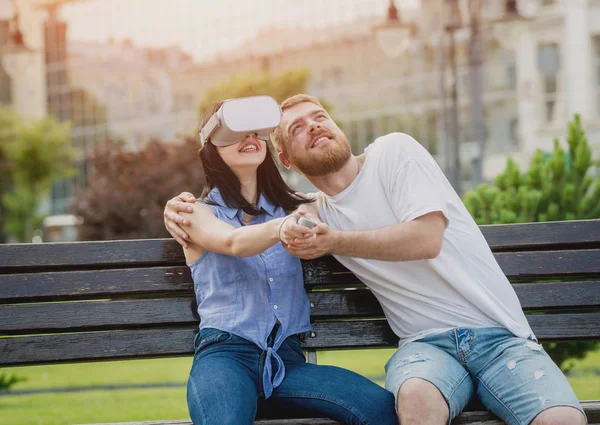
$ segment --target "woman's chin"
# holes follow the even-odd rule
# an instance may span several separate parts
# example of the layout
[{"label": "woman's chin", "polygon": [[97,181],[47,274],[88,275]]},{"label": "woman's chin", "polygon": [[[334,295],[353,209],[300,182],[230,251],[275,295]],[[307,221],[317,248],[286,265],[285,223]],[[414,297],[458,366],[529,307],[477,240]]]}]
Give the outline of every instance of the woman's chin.
[{"label": "woman's chin", "polygon": [[251,157],[241,158],[240,160],[236,162],[235,167],[240,167],[244,168],[253,167],[258,167],[263,162],[265,158],[261,156],[255,155],[257,156]]}]

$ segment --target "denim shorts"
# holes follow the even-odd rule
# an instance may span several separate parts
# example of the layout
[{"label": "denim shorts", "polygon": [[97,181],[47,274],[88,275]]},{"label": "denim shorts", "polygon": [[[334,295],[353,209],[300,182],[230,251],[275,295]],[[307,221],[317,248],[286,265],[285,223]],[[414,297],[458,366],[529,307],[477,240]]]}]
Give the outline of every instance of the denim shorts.
[{"label": "denim shorts", "polygon": [[484,406],[509,425],[528,425],[539,413],[551,407],[569,406],[581,411],[585,415],[578,400],[565,376],[537,342],[517,337],[504,328],[479,328],[475,329],[456,329],[406,344],[395,353],[386,364],[386,388],[397,397],[401,385],[409,378],[420,378],[433,384],[442,394],[449,406],[450,420],[457,416],[475,395]]}]

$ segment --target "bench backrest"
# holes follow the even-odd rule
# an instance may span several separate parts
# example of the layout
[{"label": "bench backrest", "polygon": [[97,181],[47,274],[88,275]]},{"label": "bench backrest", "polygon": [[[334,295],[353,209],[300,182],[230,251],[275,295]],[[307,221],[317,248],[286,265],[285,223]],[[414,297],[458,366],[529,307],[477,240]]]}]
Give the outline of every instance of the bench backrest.
[{"label": "bench backrest", "polygon": [[[192,281],[180,247],[172,239],[125,241],[0,245],[0,366],[10,365],[187,355],[193,352],[193,340],[198,324]],[[600,339],[600,220],[489,226],[481,228],[501,267],[512,282],[537,336],[543,340]],[[398,340],[391,331],[375,298],[355,277],[331,257],[304,262],[305,282],[311,303],[314,332],[305,344],[307,349],[396,346]]]}]

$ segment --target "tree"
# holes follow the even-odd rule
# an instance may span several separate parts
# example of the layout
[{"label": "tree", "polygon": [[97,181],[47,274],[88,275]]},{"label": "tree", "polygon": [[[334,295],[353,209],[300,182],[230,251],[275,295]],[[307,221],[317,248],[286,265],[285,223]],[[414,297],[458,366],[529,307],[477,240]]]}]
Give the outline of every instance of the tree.
[{"label": "tree", "polygon": [[200,147],[199,142],[192,138],[187,138],[179,143],[166,143],[155,140],[148,143],[145,148],[139,151],[127,151],[123,142],[109,141],[105,144],[97,145],[89,158],[92,170],[87,186],[76,192],[73,209],[73,213],[83,218],[83,223],[79,229],[79,240],[101,240],[170,237],[163,224],[163,209],[167,201],[185,189],[199,196],[204,185],[200,159],[197,154]]},{"label": "tree", "polygon": [[73,173],[73,165],[76,155],[71,145],[69,126],[48,118],[32,121],[26,121],[19,118],[13,128],[12,132],[4,142],[2,153],[10,179],[8,191],[5,186],[2,201],[6,210],[4,228],[16,235],[19,241],[31,241],[36,217],[40,201],[49,189],[53,181]]},{"label": "tree", "polygon": [[6,220],[5,215],[5,211],[3,199],[5,194],[12,182],[12,171],[8,159],[8,144],[12,142],[16,139],[16,130],[20,124],[20,117],[11,109],[3,106],[0,110],[0,244],[5,243],[4,224]]},{"label": "tree", "polygon": [[[532,159],[528,170],[522,173],[516,163],[509,157],[504,171],[496,177],[492,185],[483,184],[465,194],[463,200],[465,205],[478,224],[495,224],[587,219],[600,218],[600,175],[593,170],[592,152],[582,127],[580,116],[576,115],[570,123],[567,136],[568,152],[567,154],[555,138],[553,153],[549,156],[539,149]],[[596,343],[578,342],[558,344],[552,343],[545,346],[547,351],[558,365],[565,369],[570,368],[566,361],[570,358],[583,358],[586,352],[596,347]]]},{"label": "tree", "polygon": [[467,192],[464,197],[464,203],[478,224],[492,224],[553,221],[560,220],[592,219],[600,217],[600,175],[593,175],[592,152],[581,124],[580,118],[577,114],[570,124],[567,139],[569,150],[566,155],[558,140],[554,140],[554,150],[549,158],[540,149],[536,152],[527,171],[522,174],[516,162],[509,158],[505,169],[494,181],[493,185],[481,184],[476,190]]}]

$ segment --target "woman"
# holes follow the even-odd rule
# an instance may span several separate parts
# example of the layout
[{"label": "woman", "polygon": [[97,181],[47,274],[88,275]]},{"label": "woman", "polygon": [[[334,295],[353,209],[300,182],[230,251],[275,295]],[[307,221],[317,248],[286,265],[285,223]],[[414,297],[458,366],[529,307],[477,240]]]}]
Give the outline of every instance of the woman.
[{"label": "woman", "polygon": [[[300,260],[290,255],[281,245],[280,240],[298,239],[299,244],[309,244],[312,232],[296,223],[295,217],[286,213],[309,201],[298,196],[284,183],[265,141],[251,134],[234,144],[218,148],[208,139],[199,152],[206,177],[206,186],[201,202],[192,205],[192,211],[186,216],[191,240],[184,252],[192,273],[201,322],[200,331],[195,340],[195,354],[189,378],[187,398],[190,415],[194,424],[226,425],[253,424],[256,415],[329,417],[343,424],[397,424],[392,394],[362,376],[340,368],[306,363],[301,346],[302,337],[310,328],[310,307],[304,287]],[[202,128],[221,105],[222,101],[208,111],[203,120]]]}]

